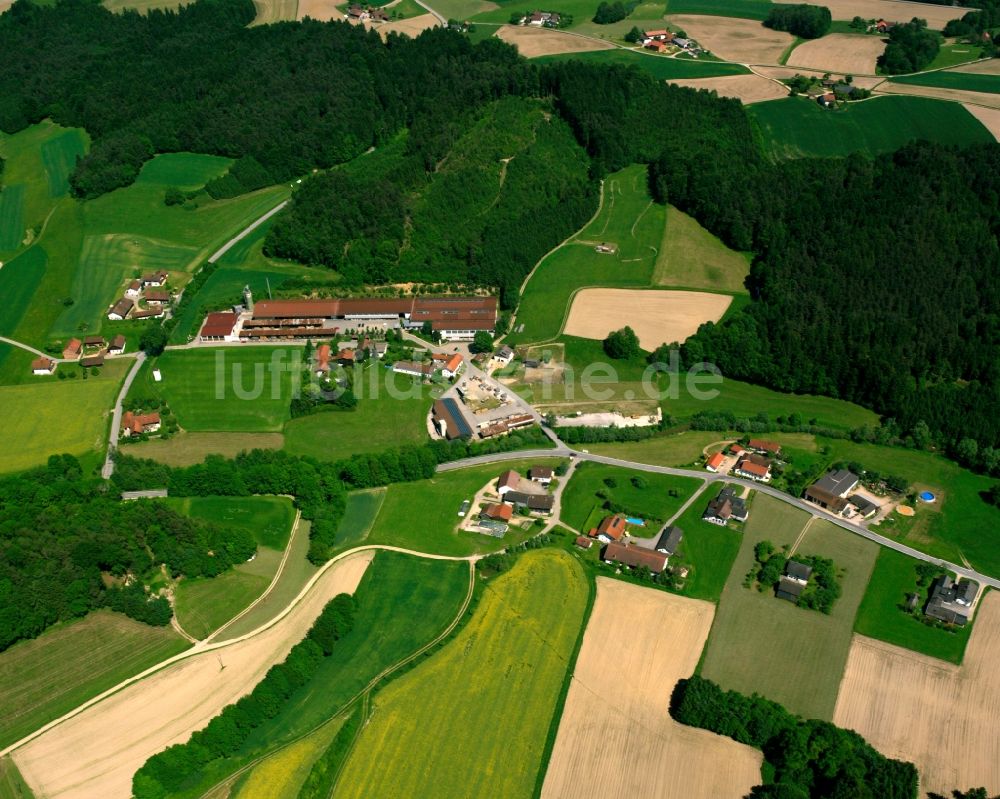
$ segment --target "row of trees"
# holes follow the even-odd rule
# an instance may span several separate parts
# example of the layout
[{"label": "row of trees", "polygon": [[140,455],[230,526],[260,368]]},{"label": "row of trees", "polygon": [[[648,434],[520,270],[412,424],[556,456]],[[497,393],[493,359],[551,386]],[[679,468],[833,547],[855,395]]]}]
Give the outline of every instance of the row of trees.
[{"label": "row of trees", "polygon": [[160,799],[169,792],[175,792],[213,761],[232,755],[244,744],[252,732],[281,711],[290,697],[314,677],[324,659],[333,653],[339,641],[353,629],[355,604],[350,594],[340,594],[328,603],[304,639],[294,646],[286,659],[271,668],[250,694],[227,706],[202,729],[194,733],[186,743],[174,745],[148,759],[133,777],[133,795],[138,799]]},{"label": "row of trees", "polygon": [[733,691],[723,691],[717,684],[697,676],[678,682],[671,699],[670,715],[681,723],[709,730],[762,750],[766,761],[774,768],[773,783],[753,789],[751,796],[791,799],[917,799],[918,776],[913,764],[884,757],[856,733],[819,720],[804,720],[790,713],[779,704],[756,695],[749,697]]},{"label": "row of trees", "polygon": [[35,637],[54,623],[81,616],[98,607],[109,607],[149,624],[168,624],[172,615],[167,600],[148,596],[142,579],[165,565],[171,576],[212,577],[247,559],[257,550],[253,537],[244,529],[194,520],[173,511],[162,503],[123,503],[105,493],[102,483],[84,478],[80,465],[72,455],[52,456],[46,466],[0,480],[0,651],[18,640]]}]

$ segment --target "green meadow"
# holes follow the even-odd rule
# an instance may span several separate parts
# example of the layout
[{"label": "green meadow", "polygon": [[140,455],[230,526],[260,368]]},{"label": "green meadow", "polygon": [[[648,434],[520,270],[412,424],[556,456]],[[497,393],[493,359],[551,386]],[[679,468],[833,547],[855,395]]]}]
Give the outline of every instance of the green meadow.
[{"label": "green meadow", "polygon": [[668,0],[667,7],[667,12],[671,14],[695,14],[732,17],[760,20],[766,19],[773,4],[768,0]]},{"label": "green meadow", "polygon": [[296,513],[290,498],[267,496],[234,497],[208,496],[202,497],[168,498],[167,503],[180,512],[197,519],[244,528],[252,534],[259,545],[282,551],[287,544]]},{"label": "green meadow", "polygon": [[750,255],[730,250],[723,242],[700,225],[695,219],[672,206],[668,206],[666,224],[662,244],[657,258],[653,280],[658,286],[667,287],[702,289],[746,294],[745,281],[749,273]]},{"label": "green meadow", "polygon": [[996,75],[948,71],[937,71],[915,75],[892,78],[892,82],[896,83],[989,93],[1000,93],[1000,75]]},{"label": "green meadow", "polygon": [[747,110],[760,133],[766,153],[775,160],[805,157],[836,157],[858,152],[871,156],[894,151],[912,140],[921,139],[947,144],[960,145],[994,141],[993,137],[980,122],[959,104],[921,97],[883,97],[834,110],[821,108],[816,102],[804,97],[793,97],[748,106]]},{"label": "green meadow", "polygon": [[749,74],[749,69],[739,64],[723,62],[683,60],[630,50],[616,49],[545,56],[533,59],[539,63],[549,63],[572,60],[598,64],[619,64],[627,66],[635,66],[660,80],[703,78],[745,74]]},{"label": "green meadow", "polygon": [[718,602],[742,542],[741,525],[733,522],[726,526],[720,526],[703,520],[702,516],[709,501],[715,498],[722,486],[714,482],[702,490],[691,505],[674,523],[683,530],[684,535],[677,552],[669,561],[672,568],[683,567],[689,569],[681,592],[684,596]]}]

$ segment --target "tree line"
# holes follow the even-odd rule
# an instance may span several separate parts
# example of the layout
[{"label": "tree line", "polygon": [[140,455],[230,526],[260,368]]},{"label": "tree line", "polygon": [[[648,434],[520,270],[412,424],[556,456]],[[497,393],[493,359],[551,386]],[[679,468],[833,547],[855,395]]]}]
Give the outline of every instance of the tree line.
[{"label": "tree line", "polygon": [[764,21],[764,25],[775,30],[788,32],[799,37],[809,39],[820,38],[828,32],[833,20],[829,7],[804,4],[775,4],[771,8],[767,17]]},{"label": "tree line", "polygon": [[749,697],[733,691],[725,691],[713,682],[697,676],[678,681],[671,698],[670,713],[677,722],[708,730],[761,750],[767,763],[773,767],[773,782],[753,788],[749,796],[755,799],[907,799],[916,799],[918,792],[918,774],[913,764],[884,757],[855,732],[815,719],[803,720],[775,702],[756,695]]},{"label": "tree line", "polygon": [[159,502],[120,502],[103,491],[101,482],[84,477],[79,462],[71,455],[52,456],[45,466],[0,480],[0,651],[17,641],[35,637],[56,622],[73,619],[104,606],[149,624],[166,625],[173,615],[167,599],[148,595],[142,580],[164,565],[172,577],[212,577],[247,559],[257,551],[252,534],[241,528],[187,518]]},{"label": "tree line", "polygon": [[270,668],[264,678],[252,692],[235,703],[227,706],[202,729],[194,732],[186,743],[173,745],[148,759],[133,777],[133,796],[137,799],[160,799],[168,793],[176,792],[195,779],[213,761],[232,755],[244,744],[254,730],[280,713],[289,698],[315,676],[325,658],[334,652],[340,640],[354,628],[355,598],[341,593],[328,602],[303,640],[294,646],[284,661]]}]

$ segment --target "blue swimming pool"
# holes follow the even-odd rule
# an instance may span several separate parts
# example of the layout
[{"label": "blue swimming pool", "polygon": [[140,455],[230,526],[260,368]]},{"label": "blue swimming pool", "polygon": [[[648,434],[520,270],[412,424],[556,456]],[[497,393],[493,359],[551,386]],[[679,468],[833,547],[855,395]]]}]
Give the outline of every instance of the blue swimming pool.
[{"label": "blue swimming pool", "polygon": [[929,491],[922,491],[918,496],[921,501],[927,503],[933,503],[936,499],[935,494]]},{"label": "blue swimming pool", "polygon": [[631,525],[638,526],[645,526],[645,520],[640,518],[632,517],[626,517],[626,522]]}]

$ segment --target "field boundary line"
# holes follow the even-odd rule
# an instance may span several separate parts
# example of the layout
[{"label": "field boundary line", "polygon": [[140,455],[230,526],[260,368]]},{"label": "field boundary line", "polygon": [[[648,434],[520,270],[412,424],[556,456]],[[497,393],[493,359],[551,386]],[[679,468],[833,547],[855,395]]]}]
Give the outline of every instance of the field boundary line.
[{"label": "field boundary line", "polygon": [[290,536],[277,570],[268,587],[262,594],[242,611],[206,637],[203,641],[210,642],[221,633],[247,614],[269,596],[277,584],[279,579],[283,573],[292,548],[292,543],[300,529],[301,511],[296,508],[296,516],[294,520]]}]

